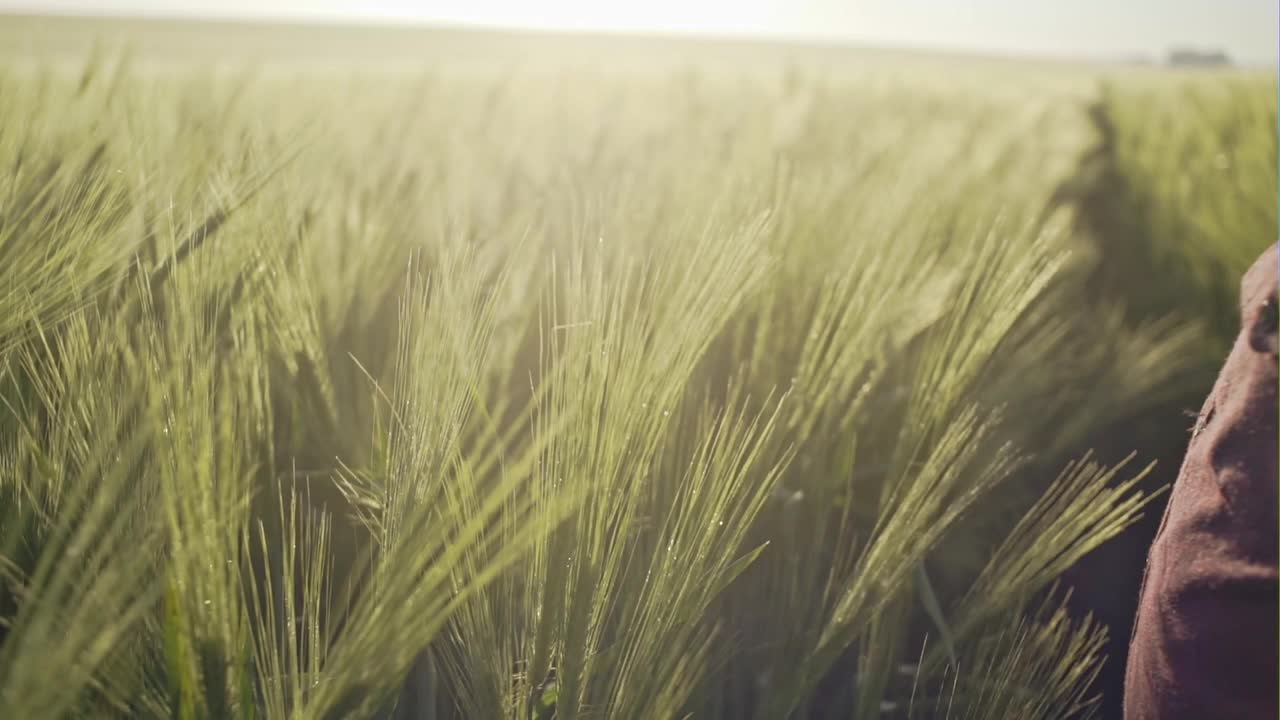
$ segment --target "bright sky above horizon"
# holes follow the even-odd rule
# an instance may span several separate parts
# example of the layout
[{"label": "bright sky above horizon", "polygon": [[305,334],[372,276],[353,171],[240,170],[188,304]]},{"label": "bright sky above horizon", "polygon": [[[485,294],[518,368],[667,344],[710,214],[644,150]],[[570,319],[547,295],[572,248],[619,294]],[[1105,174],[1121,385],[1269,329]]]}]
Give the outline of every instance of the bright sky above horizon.
[{"label": "bright sky above horizon", "polygon": [[697,33],[815,38],[879,45],[1093,57],[1110,57],[1140,54],[1160,56],[1173,46],[1224,50],[1246,63],[1276,65],[1280,6],[1273,0],[632,0],[207,0],[0,0],[0,10],[181,16],[444,23],[519,28]]}]

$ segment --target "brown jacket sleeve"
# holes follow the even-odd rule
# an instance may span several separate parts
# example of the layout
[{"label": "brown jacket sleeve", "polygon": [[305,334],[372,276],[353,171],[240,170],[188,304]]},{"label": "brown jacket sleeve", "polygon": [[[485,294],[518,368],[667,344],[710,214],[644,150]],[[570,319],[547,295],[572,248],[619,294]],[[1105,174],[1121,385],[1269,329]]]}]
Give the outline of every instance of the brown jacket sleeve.
[{"label": "brown jacket sleeve", "polygon": [[1234,719],[1278,720],[1280,636],[1277,566],[1278,559],[1277,388],[1276,302],[1280,257],[1274,244],[1255,264],[1242,281],[1242,329],[1197,422],[1162,524],[1150,552],[1127,666],[1124,716],[1127,720]]}]

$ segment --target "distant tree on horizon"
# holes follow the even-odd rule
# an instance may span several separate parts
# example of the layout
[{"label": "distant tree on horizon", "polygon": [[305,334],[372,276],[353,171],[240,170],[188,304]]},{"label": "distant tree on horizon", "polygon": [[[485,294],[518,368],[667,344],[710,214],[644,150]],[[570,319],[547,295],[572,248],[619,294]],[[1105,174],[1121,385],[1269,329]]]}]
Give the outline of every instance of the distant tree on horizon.
[{"label": "distant tree on horizon", "polygon": [[1168,55],[1167,64],[1174,67],[1225,67],[1233,64],[1227,53],[1220,50],[1200,50],[1188,48],[1173,48]]}]

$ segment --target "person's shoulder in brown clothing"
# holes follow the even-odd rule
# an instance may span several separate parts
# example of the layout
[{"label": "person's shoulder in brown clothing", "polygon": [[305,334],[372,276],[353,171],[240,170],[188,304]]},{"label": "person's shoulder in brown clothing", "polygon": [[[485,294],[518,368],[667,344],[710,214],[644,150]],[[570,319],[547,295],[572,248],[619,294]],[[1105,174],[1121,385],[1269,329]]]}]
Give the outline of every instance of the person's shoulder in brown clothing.
[{"label": "person's shoulder in brown clothing", "polygon": [[1162,524],[1150,552],[1127,665],[1124,715],[1126,720],[1235,719],[1276,720],[1280,711],[1280,639],[1278,561],[1277,387],[1276,304],[1280,256],[1273,244],[1246,274],[1242,283],[1240,334],[1198,419]]}]

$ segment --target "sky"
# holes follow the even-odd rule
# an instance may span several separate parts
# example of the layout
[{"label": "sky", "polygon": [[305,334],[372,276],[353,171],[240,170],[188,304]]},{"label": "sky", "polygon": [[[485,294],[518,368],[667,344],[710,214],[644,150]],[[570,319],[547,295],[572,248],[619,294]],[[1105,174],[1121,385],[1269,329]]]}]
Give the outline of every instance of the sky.
[{"label": "sky", "polygon": [[1273,0],[631,0],[221,0],[0,0],[0,10],[320,20],[363,20],[455,24],[521,28],[715,34],[806,38],[862,44],[1082,57],[1161,56],[1172,46],[1223,49],[1244,62],[1276,65],[1280,4]]}]

